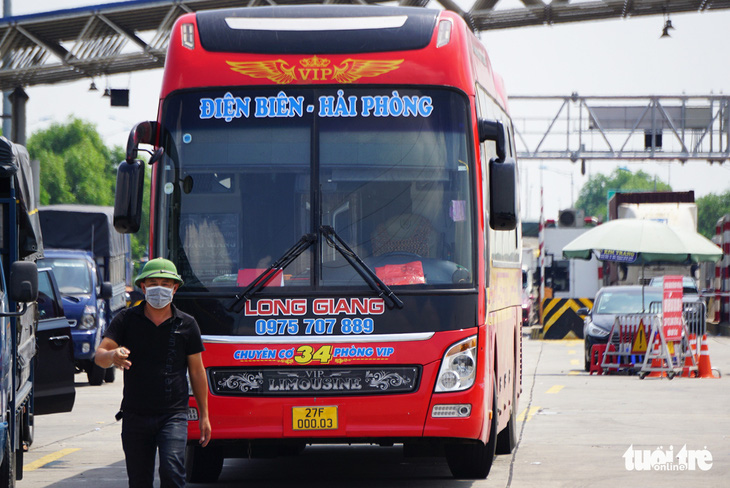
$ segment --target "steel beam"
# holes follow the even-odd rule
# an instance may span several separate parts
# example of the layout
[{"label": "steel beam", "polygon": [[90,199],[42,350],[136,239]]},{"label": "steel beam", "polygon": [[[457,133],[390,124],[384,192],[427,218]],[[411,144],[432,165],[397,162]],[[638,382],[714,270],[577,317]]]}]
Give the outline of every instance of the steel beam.
[{"label": "steel beam", "polygon": [[730,96],[718,95],[696,96],[581,96],[574,94],[568,96],[511,96],[510,101],[519,159],[568,159],[574,162],[597,159],[689,161],[696,160],[722,163],[730,159]]},{"label": "steel beam", "polygon": [[[0,59],[4,60],[0,73],[0,90],[88,78],[105,74],[114,74],[162,67],[172,24],[180,14],[207,9],[265,5],[296,5],[308,3],[365,4],[391,3],[374,0],[250,0],[246,3],[239,0],[160,0],[119,2],[0,19]],[[730,0],[590,0],[573,3],[566,0],[557,0],[547,3],[543,0],[521,0],[523,7],[500,10],[493,10],[500,0],[474,0],[470,9],[451,0],[437,0],[441,5],[462,15],[475,31],[637,16],[725,9],[730,8]],[[428,0],[398,0],[401,5],[427,6]],[[69,52],[62,46],[73,45]],[[147,44],[143,39],[151,39]]]}]

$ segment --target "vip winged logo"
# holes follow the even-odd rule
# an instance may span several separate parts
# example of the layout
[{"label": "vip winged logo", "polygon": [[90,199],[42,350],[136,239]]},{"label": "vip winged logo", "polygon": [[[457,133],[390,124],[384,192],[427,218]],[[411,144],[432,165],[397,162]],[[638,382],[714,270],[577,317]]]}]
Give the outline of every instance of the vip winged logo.
[{"label": "vip winged logo", "polygon": [[351,83],[362,77],[375,77],[397,69],[404,60],[364,60],[347,58],[338,66],[334,66],[332,77],[337,81],[341,83]]},{"label": "vip winged logo", "polygon": [[277,84],[287,84],[297,81],[334,81],[340,83],[351,83],[363,77],[376,77],[399,68],[403,60],[368,60],[347,58],[338,65],[333,65],[330,59],[313,56],[308,58],[302,58],[297,64],[291,65],[282,59],[248,62],[226,61],[232,70],[253,78],[266,78]]},{"label": "vip winged logo", "polygon": [[237,62],[227,61],[232,70],[254,78],[267,78],[278,84],[287,84],[297,79],[295,72],[295,68],[290,66],[286,61],[279,59],[277,60],[251,62]]}]

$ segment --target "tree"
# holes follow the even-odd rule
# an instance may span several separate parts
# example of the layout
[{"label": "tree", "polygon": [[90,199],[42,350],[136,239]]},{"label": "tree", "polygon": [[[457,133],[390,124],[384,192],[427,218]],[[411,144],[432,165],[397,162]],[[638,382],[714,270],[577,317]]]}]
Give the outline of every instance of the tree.
[{"label": "tree", "polygon": [[698,209],[698,232],[709,238],[715,235],[717,221],[724,215],[730,213],[730,190],[720,195],[711,194],[701,197],[696,201]]},{"label": "tree", "polygon": [[40,201],[42,205],[65,203],[74,203],[96,205],[112,205],[114,201],[115,169],[116,164],[112,159],[112,151],[105,146],[94,125],[74,118],[68,124],[54,124],[49,128],[32,135],[27,143],[30,158],[40,160]]},{"label": "tree", "polygon": [[[116,182],[116,167],[125,157],[125,151],[119,146],[109,149],[104,143],[93,124],[74,118],[65,124],[53,124],[48,129],[34,133],[29,139],[27,146],[31,158],[40,161],[40,205],[59,204],[83,204],[108,206],[114,204],[114,193]],[[146,252],[149,239],[149,217],[145,211],[142,220],[142,224],[139,232],[131,236],[132,259],[138,261]],[[145,199],[143,208],[149,208],[149,168],[147,168]]]},{"label": "tree", "polygon": [[609,191],[633,192],[644,191],[673,191],[669,185],[642,171],[634,173],[622,168],[617,168],[610,175],[598,174],[592,177],[588,181],[581,189],[575,205],[577,209],[583,209],[586,216],[595,216],[604,221],[608,218],[607,205]]}]

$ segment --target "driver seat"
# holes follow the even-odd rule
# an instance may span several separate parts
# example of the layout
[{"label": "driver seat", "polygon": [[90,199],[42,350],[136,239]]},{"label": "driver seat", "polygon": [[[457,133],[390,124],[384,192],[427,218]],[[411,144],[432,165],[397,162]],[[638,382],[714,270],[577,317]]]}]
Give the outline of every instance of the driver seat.
[{"label": "driver seat", "polygon": [[402,252],[415,254],[424,257],[433,257],[436,252],[438,237],[430,221],[422,215],[406,213],[389,218],[386,222],[378,225],[371,235],[371,239],[374,257],[390,253]]}]

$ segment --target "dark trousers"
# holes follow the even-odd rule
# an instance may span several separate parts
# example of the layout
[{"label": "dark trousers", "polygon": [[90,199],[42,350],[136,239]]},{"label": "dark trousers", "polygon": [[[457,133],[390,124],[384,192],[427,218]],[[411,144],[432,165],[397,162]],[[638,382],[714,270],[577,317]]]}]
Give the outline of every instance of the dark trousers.
[{"label": "dark trousers", "polygon": [[153,487],[155,458],[159,449],[159,476],[161,483],[161,488],[185,487],[184,453],[187,440],[187,413],[140,415],[124,412],[122,427],[122,442],[125,456],[130,488],[149,488]]}]

